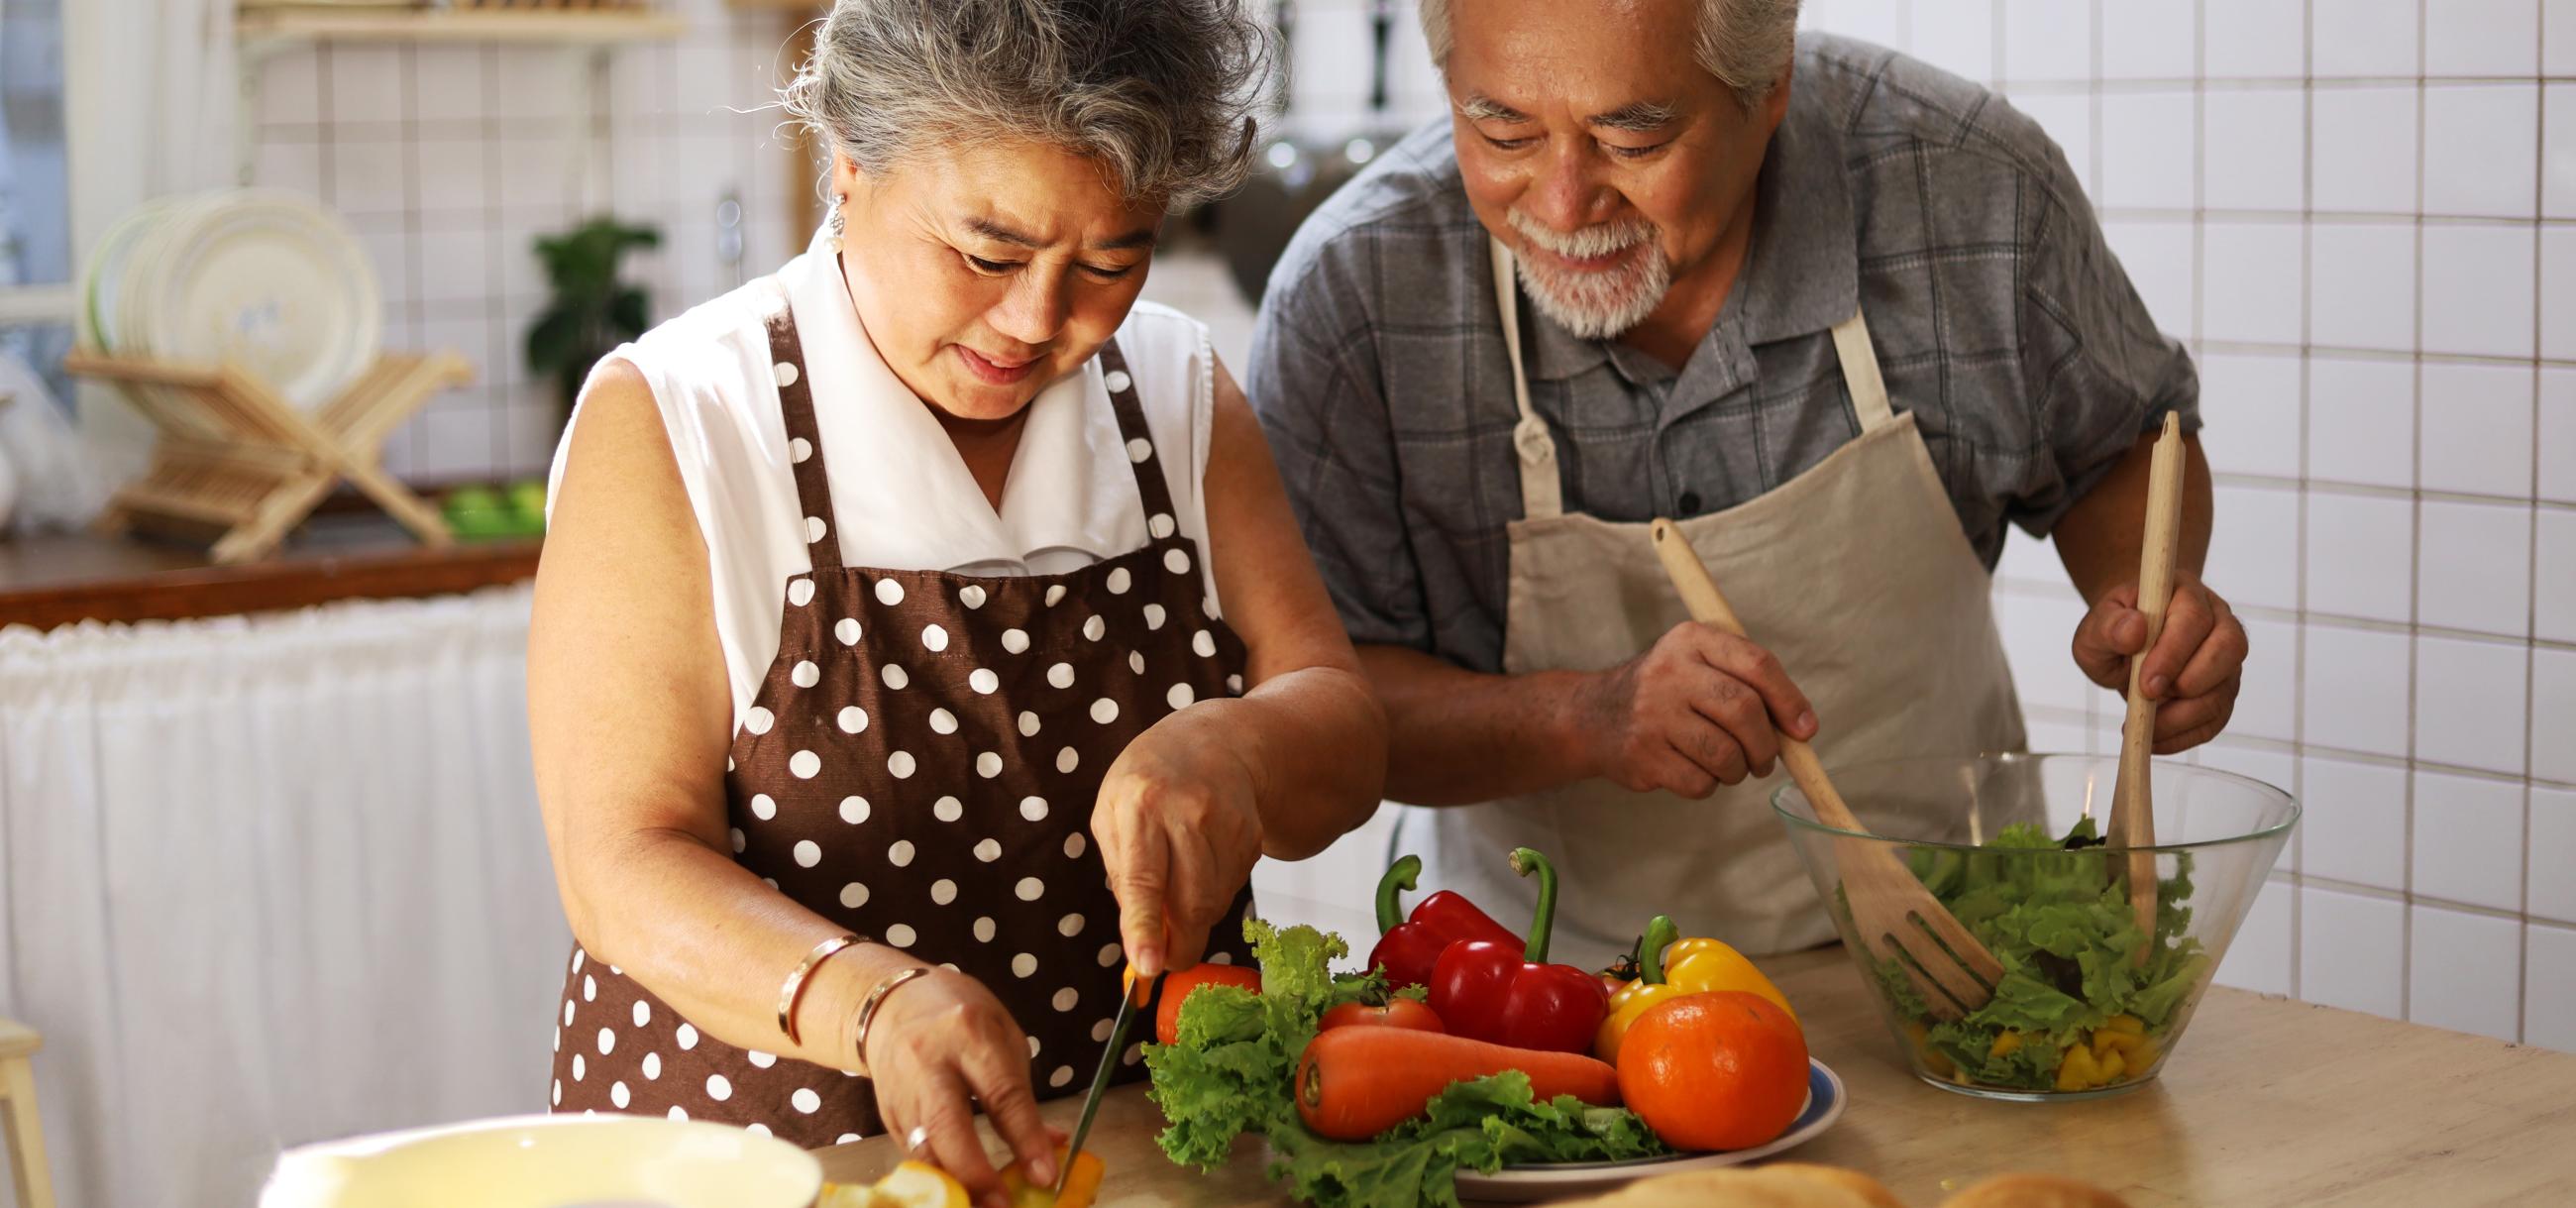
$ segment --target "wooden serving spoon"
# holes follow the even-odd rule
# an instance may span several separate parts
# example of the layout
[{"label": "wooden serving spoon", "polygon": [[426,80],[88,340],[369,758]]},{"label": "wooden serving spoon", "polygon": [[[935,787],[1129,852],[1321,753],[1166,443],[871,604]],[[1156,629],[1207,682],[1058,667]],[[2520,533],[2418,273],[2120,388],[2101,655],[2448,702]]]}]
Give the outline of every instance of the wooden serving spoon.
[{"label": "wooden serving spoon", "polygon": [[[1836,859],[1856,935],[1872,957],[1898,960],[1934,1015],[1952,1020],[1985,1005],[2004,972],[1998,960],[1942,905],[1884,841],[1873,838],[1837,838]],[[1655,519],[1649,537],[1693,619],[1739,637],[1749,636],[1692,547],[1668,518]],[[1824,825],[1859,837],[1869,834],[1834,788],[1810,744],[1781,734],[1782,761]]]},{"label": "wooden serving spoon", "polygon": [[[2168,413],[2152,452],[2136,606],[2148,621],[2145,645],[2130,660],[2122,741],[2107,838],[2110,847],[2138,849],[2154,847],[2155,833],[2151,794],[2151,762],[2156,705],[2144,693],[2145,664],[2164,628],[2176,558],[2185,459],[2177,413]],[[2158,892],[2153,851],[2131,851],[2125,861],[2133,914],[2144,935],[2154,937]],[[2141,946],[2134,959],[2145,962],[2152,944]]]}]

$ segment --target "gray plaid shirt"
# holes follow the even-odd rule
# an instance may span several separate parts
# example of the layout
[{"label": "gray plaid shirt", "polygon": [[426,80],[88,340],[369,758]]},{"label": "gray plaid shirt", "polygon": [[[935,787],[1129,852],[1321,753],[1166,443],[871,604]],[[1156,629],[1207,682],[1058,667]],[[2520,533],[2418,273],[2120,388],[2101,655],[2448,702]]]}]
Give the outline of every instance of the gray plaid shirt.
[{"label": "gray plaid shirt", "polygon": [[[1556,436],[1565,508],[1620,522],[1708,514],[1754,498],[1812,466],[1859,432],[1827,329],[1863,306],[1895,408],[1914,413],[1967,537],[1991,570],[2010,520],[2042,536],[2138,437],[2175,409],[2197,430],[2197,376],[2180,344],[2160,334],[2115,257],[2061,152],[2035,123],[1983,88],[1882,48],[1831,36],[1801,35],[1790,104],[1760,174],[1749,260],[1715,325],[1678,373],[1624,344],[1580,339],[1524,306],[1526,367],[1534,406]],[[1485,673],[1502,669],[1509,523],[1523,515],[1512,432],[1517,418],[1482,226],[1467,206],[1445,117],[1384,154],[1305,223],[1269,279],[1245,380],[1324,578],[1355,642],[1411,646]]]}]

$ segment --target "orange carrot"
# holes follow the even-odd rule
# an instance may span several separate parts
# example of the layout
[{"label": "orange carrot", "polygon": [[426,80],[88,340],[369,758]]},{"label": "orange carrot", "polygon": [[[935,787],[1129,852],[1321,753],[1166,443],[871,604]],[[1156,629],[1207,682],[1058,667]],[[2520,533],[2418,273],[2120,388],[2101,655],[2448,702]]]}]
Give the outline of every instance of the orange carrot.
[{"label": "orange carrot", "polygon": [[1588,1105],[1609,1106],[1620,1103],[1617,1073],[1611,1065],[1582,1054],[1521,1049],[1446,1034],[1387,1027],[1343,1027],[1320,1033],[1302,1052],[1296,1078],[1296,1108],[1307,1126],[1319,1135],[1340,1140],[1363,1140],[1422,1114],[1428,1101],[1453,1083],[1513,1070],[1527,1073],[1538,1101],[1569,1093]]}]

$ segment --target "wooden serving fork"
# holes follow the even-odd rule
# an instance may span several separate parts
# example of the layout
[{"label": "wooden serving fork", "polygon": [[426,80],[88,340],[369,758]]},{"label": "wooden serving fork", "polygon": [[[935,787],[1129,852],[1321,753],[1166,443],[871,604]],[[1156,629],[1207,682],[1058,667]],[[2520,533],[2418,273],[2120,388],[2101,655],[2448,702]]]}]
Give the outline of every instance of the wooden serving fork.
[{"label": "wooden serving fork", "polygon": [[[1865,837],[1836,839],[1836,860],[1856,935],[1871,956],[1899,961],[1935,1016],[1952,1020],[1985,1005],[2004,972],[1998,960],[1950,913],[1882,840]],[[1649,529],[1658,554],[1693,619],[1740,637],[1748,636],[1701,560],[1669,519],[1657,518]],[[1782,761],[1824,825],[1859,837],[1869,835],[1830,782],[1816,754],[1806,742],[1782,734]]]}]

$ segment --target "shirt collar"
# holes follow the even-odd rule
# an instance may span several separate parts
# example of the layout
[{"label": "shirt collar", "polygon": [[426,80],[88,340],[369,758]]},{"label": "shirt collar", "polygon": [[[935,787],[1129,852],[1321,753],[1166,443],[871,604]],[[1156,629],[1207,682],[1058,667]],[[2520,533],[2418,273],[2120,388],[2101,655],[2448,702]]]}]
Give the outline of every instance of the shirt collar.
[{"label": "shirt collar", "polygon": [[1772,139],[1757,181],[1755,218],[1744,269],[1716,324],[1702,338],[1682,376],[1616,342],[1579,338],[1529,307],[1529,372],[1532,379],[1563,380],[1608,362],[1634,384],[1701,375],[1693,370],[1737,361],[1722,346],[1733,327],[1745,345],[1759,345],[1825,330],[1858,310],[1857,235],[1852,223],[1849,190],[1831,114],[1823,104],[1801,106],[1793,101]]},{"label": "shirt collar", "polygon": [[845,554],[854,564],[932,570],[1025,565],[1034,554],[1053,549],[1079,549],[1103,560],[1144,543],[1142,511],[1097,358],[1041,390],[1031,402],[997,515],[929,408],[888,368],[865,333],[826,235],[819,235],[807,252],[782,269],[816,407],[837,529],[846,534]]}]

